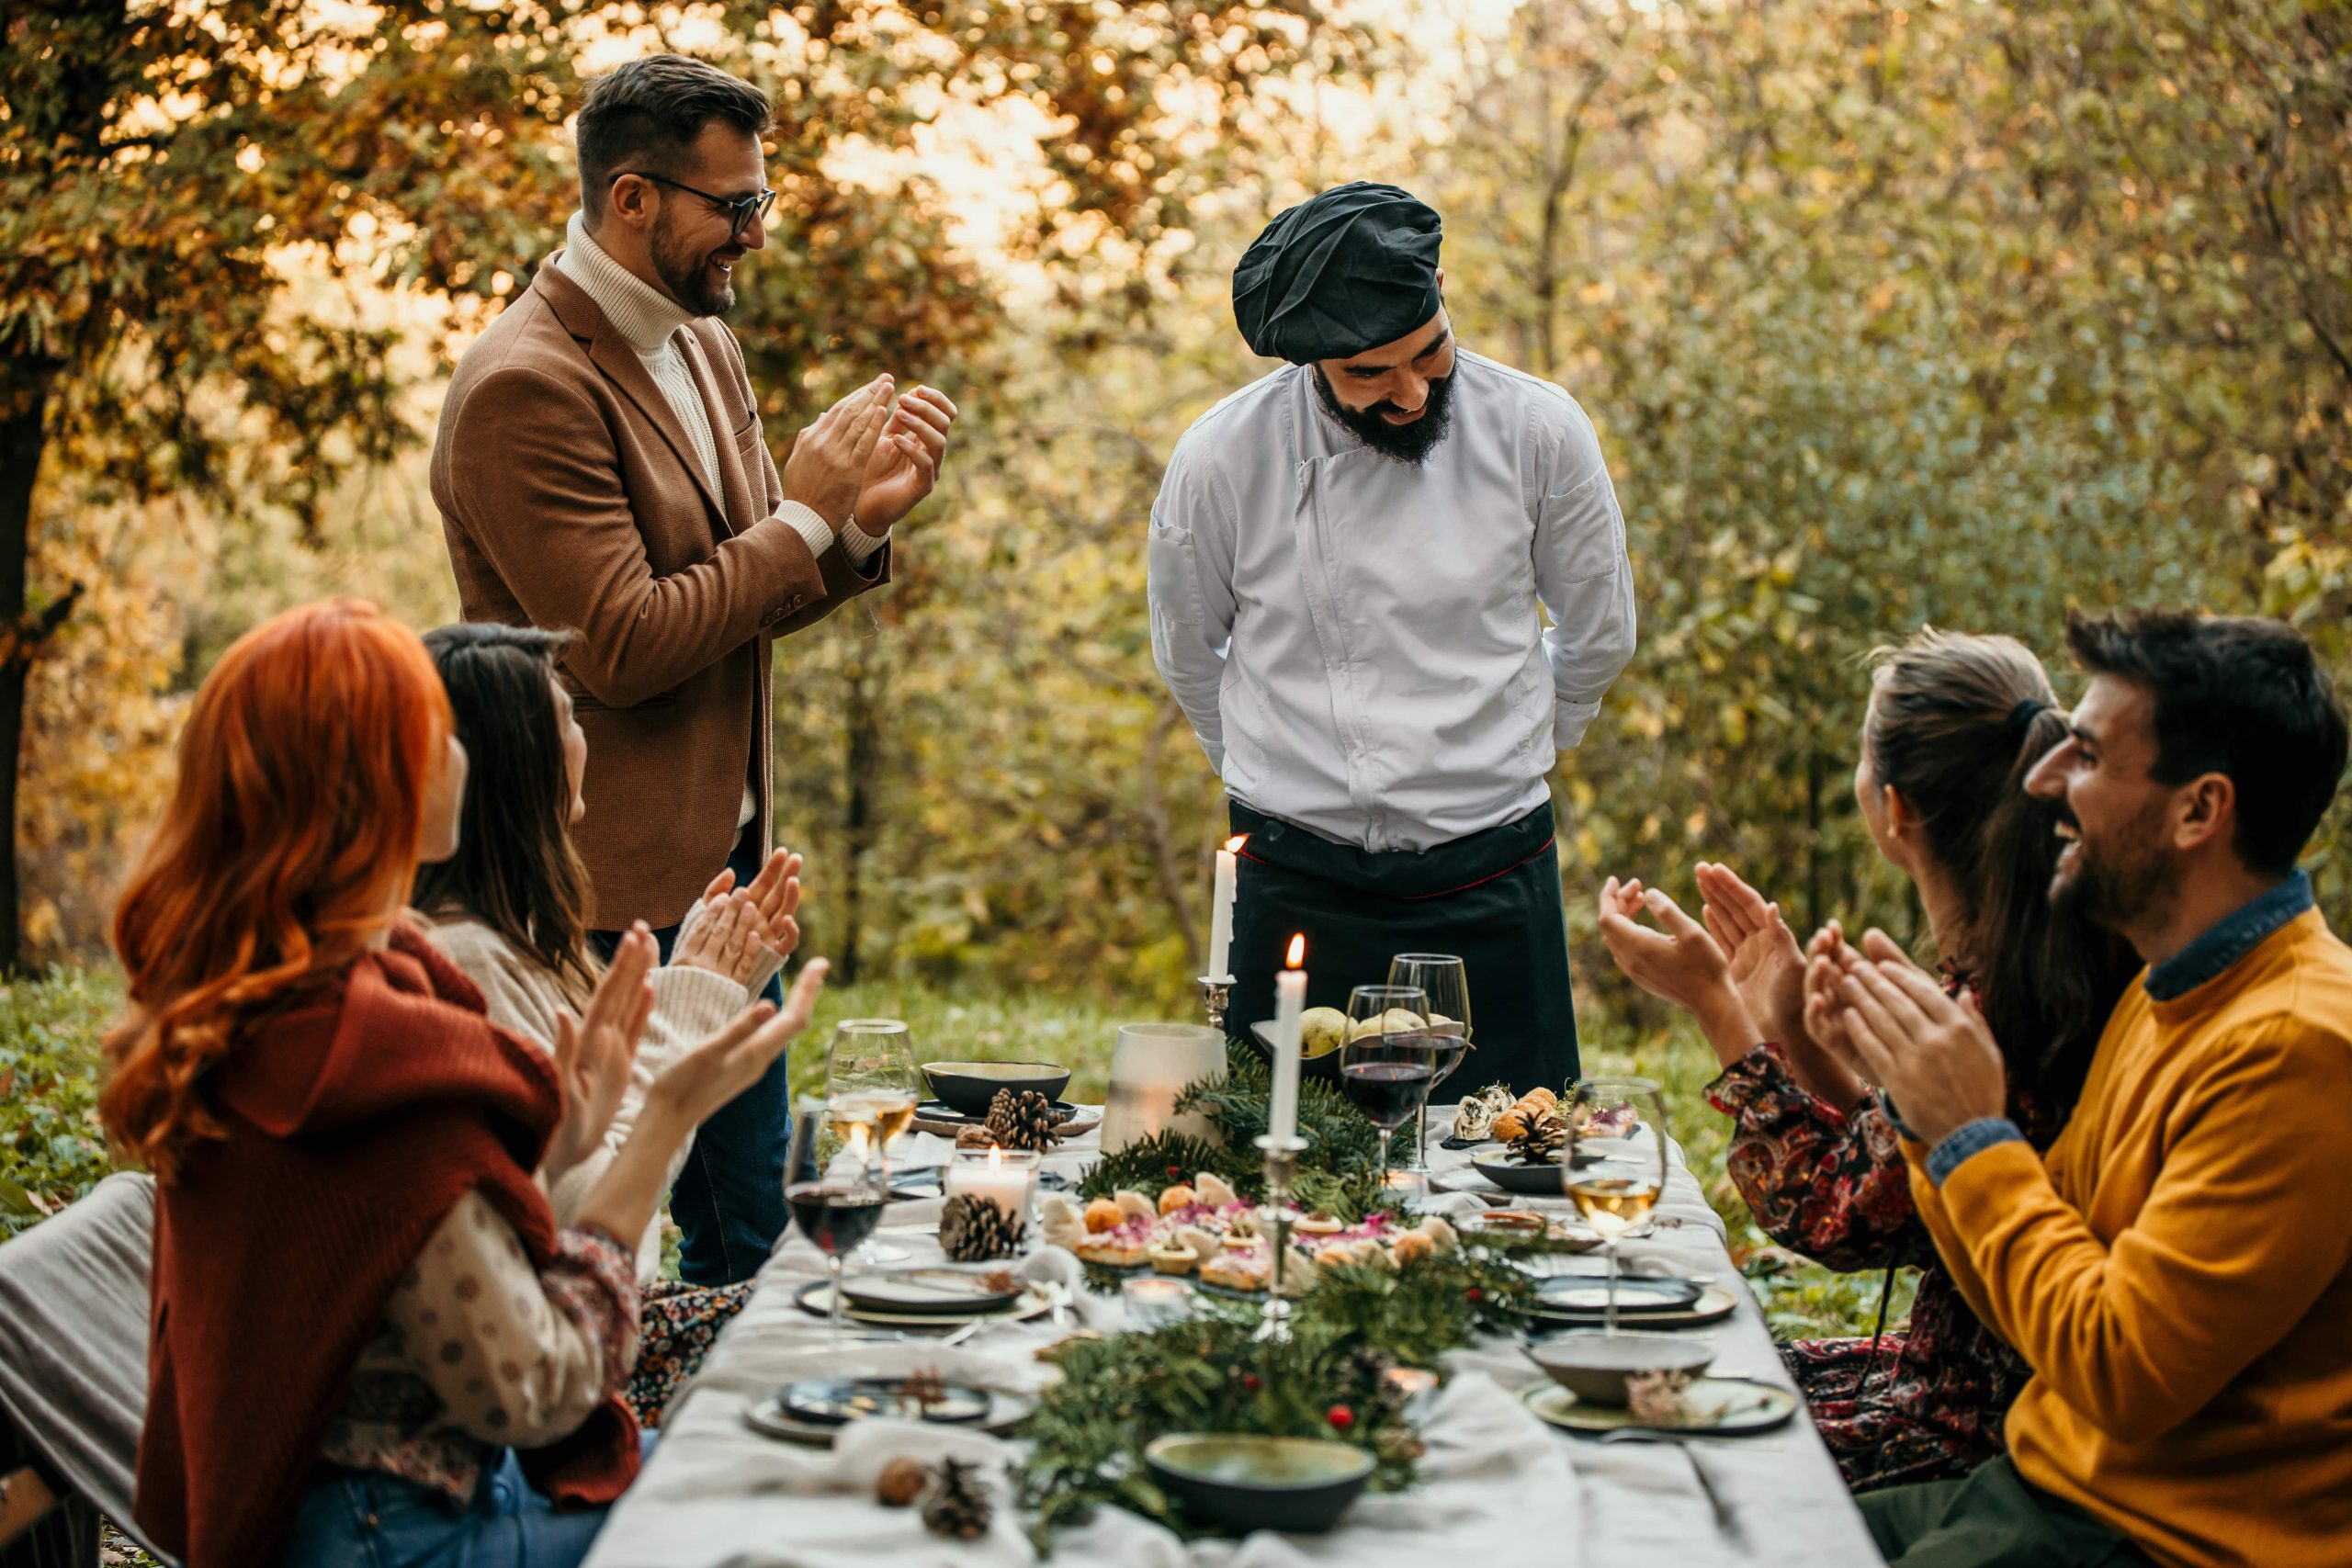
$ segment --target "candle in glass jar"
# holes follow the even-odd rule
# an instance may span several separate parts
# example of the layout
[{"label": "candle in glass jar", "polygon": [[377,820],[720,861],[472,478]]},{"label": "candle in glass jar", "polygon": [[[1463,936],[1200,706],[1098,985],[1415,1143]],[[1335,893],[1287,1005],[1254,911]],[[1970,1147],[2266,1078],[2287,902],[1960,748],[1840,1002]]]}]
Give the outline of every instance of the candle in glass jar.
[{"label": "candle in glass jar", "polygon": [[1247,835],[1233,836],[1216,852],[1211,912],[1212,918],[1205,977],[1213,981],[1229,982],[1231,978],[1229,964],[1234,906],[1237,898],[1238,852]]},{"label": "candle in glass jar", "polygon": [[1298,1087],[1302,1050],[1302,1022],[1307,977],[1303,968],[1304,933],[1293,937],[1286,956],[1286,967],[1278,974],[1269,1132],[1275,1138],[1295,1137]]},{"label": "candle in glass jar", "polygon": [[1036,1150],[958,1149],[943,1177],[943,1192],[948,1196],[961,1195],[990,1201],[1015,1220],[1025,1220],[1032,1190],[1035,1182],[1039,1158]]}]

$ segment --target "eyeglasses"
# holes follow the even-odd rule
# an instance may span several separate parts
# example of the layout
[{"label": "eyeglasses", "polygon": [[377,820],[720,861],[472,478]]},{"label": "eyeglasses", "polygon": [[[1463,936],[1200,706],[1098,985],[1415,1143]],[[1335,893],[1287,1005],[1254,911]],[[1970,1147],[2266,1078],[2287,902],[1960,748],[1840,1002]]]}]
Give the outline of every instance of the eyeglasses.
[{"label": "eyeglasses", "polygon": [[763,188],[755,194],[735,198],[722,197],[660,175],[646,171],[619,171],[613,175],[608,185],[629,174],[695,195],[729,215],[730,221],[730,240],[738,238],[755,221],[763,220],[773,209],[777,194],[774,189]]}]

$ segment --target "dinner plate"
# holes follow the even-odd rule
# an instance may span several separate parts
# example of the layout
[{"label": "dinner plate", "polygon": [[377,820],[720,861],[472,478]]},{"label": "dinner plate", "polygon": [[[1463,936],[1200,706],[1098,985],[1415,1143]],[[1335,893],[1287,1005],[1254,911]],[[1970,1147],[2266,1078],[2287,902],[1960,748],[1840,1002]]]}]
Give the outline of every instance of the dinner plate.
[{"label": "dinner plate", "polygon": [[1558,1383],[1545,1382],[1530,1389],[1521,1398],[1532,1413],[1551,1426],[1572,1432],[1595,1433],[1631,1427],[1732,1437],[1778,1428],[1792,1419],[1801,1403],[1792,1392],[1772,1384],[1740,1378],[1705,1377],[1693,1380],[1682,1393],[1694,1409],[1689,1419],[1668,1423],[1638,1422],[1628,1408],[1585,1404]]},{"label": "dinner plate", "polygon": [[[1697,1300],[1687,1308],[1628,1314],[1620,1309],[1621,1321],[1635,1322],[1644,1329],[1698,1326],[1718,1322],[1731,1315],[1736,1308],[1737,1297],[1723,1286],[1707,1284]],[[1551,1310],[1538,1307],[1532,1314],[1538,1329],[1598,1326],[1605,1323],[1605,1310]]]},{"label": "dinner plate", "polygon": [[[1527,1241],[1542,1238],[1551,1252],[1578,1254],[1593,1250],[1603,1243],[1600,1235],[1569,1219],[1526,1211],[1498,1210],[1453,1217],[1450,1223],[1464,1238]],[[1540,1221],[1541,1224],[1530,1224],[1528,1220]]]},{"label": "dinner plate", "polygon": [[862,1419],[886,1417],[945,1425],[967,1425],[982,1421],[991,1410],[989,1391],[960,1383],[940,1382],[935,1398],[921,1402],[905,1393],[908,1378],[886,1376],[802,1379],[784,1386],[775,1396],[782,1414],[806,1425],[840,1426]]},{"label": "dinner plate", "polygon": [[[861,1308],[844,1299],[843,1317],[864,1324],[897,1327],[947,1329],[976,1320],[1028,1321],[1051,1310],[1052,1300],[1042,1288],[1033,1283],[1026,1286],[1019,1298],[1005,1307],[982,1311],[966,1309],[950,1312],[911,1312]],[[828,1279],[809,1281],[793,1292],[795,1304],[812,1316],[826,1317],[831,1313],[832,1286]]]},{"label": "dinner plate", "polygon": [[[1690,1309],[1702,1295],[1702,1281],[1678,1278],[1620,1276],[1615,1293],[1620,1315]],[[1606,1279],[1583,1271],[1556,1275],[1542,1280],[1536,1292],[1538,1309],[1551,1314],[1605,1312],[1610,1290]]]},{"label": "dinner plate", "polygon": [[[842,1430],[840,1426],[806,1422],[795,1418],[783,1408],[780,1391],[754,1401],[743,1409],[742,1418],[748,1427],[764,1436],[806,1446],[822,1448],[831,1447]],[[1030,1401],[999,1392],[988,1391],[990,1404],[988,1415],[978,1424],[983,1431],[1002,1432],[1029,1415],[1034,1407]]]},{"label": "dinner plate", "polygon": [[967,1319],[975,1313],[1001,1311],[1016,1303],[1023,1291],[1017,1280],[1008,1288],[992,1288],[987,1282],[986,1272],[943,1267],[927,1267],[857,1275],[843,1281],[844,1311],[868,1313],[876,1311],[922,1315],[959,1314]]}]

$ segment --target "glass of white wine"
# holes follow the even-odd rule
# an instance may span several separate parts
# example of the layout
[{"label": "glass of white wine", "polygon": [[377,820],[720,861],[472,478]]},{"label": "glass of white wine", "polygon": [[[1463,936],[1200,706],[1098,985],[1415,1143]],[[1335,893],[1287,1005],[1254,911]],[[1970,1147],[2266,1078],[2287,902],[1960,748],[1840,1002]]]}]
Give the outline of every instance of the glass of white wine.
[{"label": "glass of white wine", "polygon": [[[888,1142],[911,1125],[919,1103],[922,1080],[910,1031],[903,1021],[887,1019],[855,1019],[840,1021],[833,1032],[828,1053],[825,1091],[828,1125],[887,1195],[889,1190]],[[868,1236],[852,1256],[863,1266],[905,1260],[910,1255],[903,1248],[876,1243]]]},{"label": "glass of white wine", "polygon": [[1563,1166],[1566,1192],[1601,1239],[1607,1271],[1605,1333],[1617,1333],[1618,1243],[1623,1236],[1647,1219],[1663,1190],[1668,1166],[1664,1102],[1658,1082],[1634,1077],[1581,1079],[1573,1086],[1568,1105],[1569,1140]]}]

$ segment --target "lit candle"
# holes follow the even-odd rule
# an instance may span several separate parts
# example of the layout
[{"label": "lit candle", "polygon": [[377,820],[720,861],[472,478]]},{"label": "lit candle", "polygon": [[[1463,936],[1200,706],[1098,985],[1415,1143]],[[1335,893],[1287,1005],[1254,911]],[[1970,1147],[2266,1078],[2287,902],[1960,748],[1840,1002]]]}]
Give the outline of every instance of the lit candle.
[{"label": "lit candle", "polygon": [[1216,853],[1206,977],[1213,981],[1230,983],[1229,955],[1234,909],[1237,897],[1238,852],[1248,835],[1232,836]]},{"label": "lit candle", "polygon": [[1298,1087],[1301,1064],[1302,1023],[1307,976],[1303,969],[1304,934],[1294,935],[1288,949],[1285,968],[1277,975],[1274,1043],[1269,1132],[1275,1138],[1295,1137]]},{"label": "lit candle", "polygon": [[1039,1156],[1035,1150],[1007,1151],[1000,1147],[985,1150],[959,1150],[944,1174],[944,1193],[989,1200],[1016,1220],[1026,1219],[1031,1190],[1036,1177]]}]

